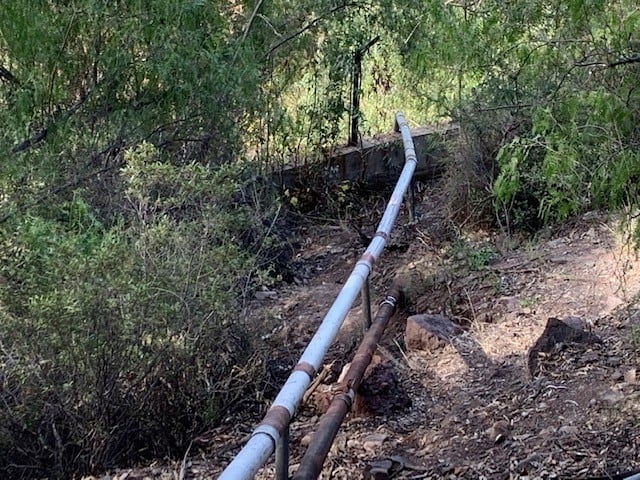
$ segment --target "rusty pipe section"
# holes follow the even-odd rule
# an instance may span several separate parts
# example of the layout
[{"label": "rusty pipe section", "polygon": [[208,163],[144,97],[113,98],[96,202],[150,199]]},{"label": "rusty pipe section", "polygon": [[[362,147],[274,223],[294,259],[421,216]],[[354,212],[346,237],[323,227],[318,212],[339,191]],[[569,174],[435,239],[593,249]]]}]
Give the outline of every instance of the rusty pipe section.
[{"label": "rusty pipe section", "polygon": [[[250,480],[266,462],[274,451],[297,407],[330,346],[333,342],[347,314],[388,240],[401,206],[404,195],[410,183],[417,164],[417,160],[410,131],[402,113],[396,113],[396,129],[401,132],[405,150],[405,164],[374,236],[371,242],[356,265],[300,358],[298,365],[304,368],[295,367],[275,399],[265,418],[254,431],[248,442],[221,474],[218,480]],[[288,415],[282,415],[285,409]]]},{"label": "rusty pipe section", "polygon": [[394,282],[386,298],[382,303],[378,312],[370,328],[365,335],[344,378],[338,387],[339,393],[333,399],[327,411],[322,417],[308,447],[292,480],[315,480],[320,475],[324,461],[329,451],[341,424],[351,407],[360,384],[376,350],[381,337],[389,322],[401,293],[400,286]]}]

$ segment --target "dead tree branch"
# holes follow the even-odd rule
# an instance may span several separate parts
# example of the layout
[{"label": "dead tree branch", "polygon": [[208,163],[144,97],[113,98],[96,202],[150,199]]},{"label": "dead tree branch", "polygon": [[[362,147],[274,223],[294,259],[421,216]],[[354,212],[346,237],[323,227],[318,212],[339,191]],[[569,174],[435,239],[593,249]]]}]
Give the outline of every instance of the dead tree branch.
[{"label": "dead tree branch", "polygon": [[605,68],[614,68],[618,66],[631,64],[634,63],[640,63],[640,55],[636,55],[631,57],[623,58],[613,62],[596,61],[590,62],[578,63],[574,66],[580,67],[599,66]]},{"label": "dead tree branch", "polygon": [[312,28],[322,21],[341,10],[353,6],[358,5],[354,3],[346,3],[335,7],[323,14],[315,18],[305,25],[299,30],[287,36],[283,39],[279,41],[274,45],[266,52],[265,57],[266,58],[270,57],[273,52],[287,43],[292,40],[301,35],[308,30]]},{"label": "dead tree branch", "polygon": [[17,79],[8,69],[1,65],[0,66],[0,80],[6,81],[6,82],[19,84],[18,80]]},{"label": "dead tree branch", "polygon": [[40,142],[46,138],[48,131],[46,128],[39,131],[34,135],[32,137],[25,140],[12,148],[11,153],[18,153],[23,151]]}]

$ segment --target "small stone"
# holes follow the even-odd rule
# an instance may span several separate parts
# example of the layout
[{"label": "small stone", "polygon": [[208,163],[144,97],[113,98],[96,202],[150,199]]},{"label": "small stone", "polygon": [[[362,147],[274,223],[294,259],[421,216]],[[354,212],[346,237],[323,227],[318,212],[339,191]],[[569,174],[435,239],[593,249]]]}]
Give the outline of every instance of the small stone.
[{"label": "small stone", "polygon": [[304,435],[300,441],[300,443],[301,445],[306,447],[307,446],[311,443],[311,441],[313,433],[306,433],[308,434]]},{"label": "small stone", "polygon": [[258,291],[254,293],[255,298],[260,301],[264,301],[269,299],[273,299],[277,298],[277,292],[273,291],[265,290],[261,291]]},{"label": "small stone", "polygon": [[393,466],[393,462],[390,460],[376,460],[369,463],[367,467],[367,471],[368,475],[365,475],[365,478],[375,480],[383,480],[389,478],[390,471]]},{"label": "small stone", "polygon": [[605,402],[612,404],[616,403],[625,398],[622,392],[610,389],[608,389],[600,394],[600,399]]},{"label": "small stone", "polygon": [[509,436],[510,426],[508,422],[504,420],[501,420],[494,423],[487,431],[489,438],[495,443],[499,443],[503,441]]},{"label": "small stone", "polygon": [[610,356],[609,358],[608,356],[606,363],[607,365],[613,367],[619,367],[622,361],[621,357],[617,356]]},{"label": "small stone", "polygon": [[565,435],[576,435],[580,432],[579,431],[578,427],[569,425],[565,425],[561,427],[558,430],[559,433]]},{"label": "small stone", "polygon": [[515,470],[519,475],[524,475],[535,470],[539,466],[541,458],[541,454],[535,453],[525,459],[521,461],[516,465]]},{"label": "small stone", "polygon": [[550,426],[543,429],[539,432],[539,436],[544,437],[548,437],[553,435],[556,433],[556,429],[552,426]]},{"label": "small stone", "polygon": [[388,437],[388,435],[381,433],[376,433],[365,436],[362,441],[363,448],[367,451],[374,453],[381,447],[384,442]]},{"label": "small stone", "polygon": [[593,363],[597,361],[600,357],[598,353],[594,351],[590,351],[586,352],[581,356],[580,361],[585,364]]},{"label": "small stone", "polygon": [[624,374],[619,370],[617,370],[613,372],[611,376],[611,380],[617,382],[623,379],[624,378]]},{"label": "small stone", "polygon": [[349,450],[352,450],[360,446],[360,442],[357,442],[359,441],[353,439],[349,439],[348,441],[347,439],[346,445]]},{"label": "small stone", "polygon": [[636,384],[637,380],[637,372],[636,368],[633,368],[624,373],[624,380],[626,384],[632,385]]}]

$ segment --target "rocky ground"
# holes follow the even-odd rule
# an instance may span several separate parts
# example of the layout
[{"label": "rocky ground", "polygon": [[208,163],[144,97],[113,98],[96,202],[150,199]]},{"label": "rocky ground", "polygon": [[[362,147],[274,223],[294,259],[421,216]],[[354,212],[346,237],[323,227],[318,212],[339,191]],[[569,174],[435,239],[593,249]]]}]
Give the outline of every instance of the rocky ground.
[{"label": "rocky ground", "polygon": [[[640,470],[640,309],[636,295],[640,285],[640,264],[614,217],[593,213],[541,233],[532,240],[474,229],[466,233],[443,223],[424,202],[420,219],[410,224],[403,213],[389,245],[372,277],[373,297],[377,304],[394,278],[403,278],[407,297],[386,333],[375,359],[384,381],[372,374],[357,412],[349,414],[326,461],[321,479],[391,478],[406,479],[614,478],[618,473]],[[282,383],[365,247],[362,239],[374,232],[344,221],[307,227],[296,255],[294,282],[262,292],[255,301],[253,316],[273,322],[274,330],[263,340],[275,346],[270,370],[275,384]],[[257,420],[234,414],[220,426],[197,440],[183,462],[119,471],[99,478],[120,480],[150,478],[178,479],[215,478],[247,439]],[[338,371],[348,362],[360,336],[360,306],[355,305],[326,361],[326,376],[301,409],[291,428],[291,472],[294,472],[325,405]],[[437,314],[460,328],[448,338],[408,348],[404,331],[408,316]],[[565,320],[569,326],[598,337],[594,342],[578,343],[548,333],[540,340],[550,317]],[[274,467],[269,463],[257,478],[272,478]]]}]

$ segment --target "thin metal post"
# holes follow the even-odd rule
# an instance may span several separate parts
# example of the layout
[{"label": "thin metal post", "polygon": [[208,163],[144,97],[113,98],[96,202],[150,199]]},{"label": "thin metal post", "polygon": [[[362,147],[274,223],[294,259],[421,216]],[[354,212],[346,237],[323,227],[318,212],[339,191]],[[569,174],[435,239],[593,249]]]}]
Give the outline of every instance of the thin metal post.
[{"label": "thin metal post", "polygon": [[415,205],[415,181],[411,181],[410,185],[410,189],[408,201],[408,206],[409,220],[412,224],[414,222],[416,218]]},{"label": "thin metal post", "polygon": [[275,457],[276,470],[275,475],[276,480],[288,480],[289,458],[289,426],[287,426],[279,440],[276,446]]},{"label": "thin metal post", "polygon": [[361,299],[363,314],[363,332],[365,333],[370,328],[372,321],[371,307],[370,294],[370,281],[368,276],[362,286],[361,293]]},{"label": "thin metal post", "polygon": [[352,89],[351,95],[350,118],[349,145],[357,145],[359,140],[358,129],[358,125],[360,114],[360,99],[362,75],[362,69],[361,64],[364,54],[374,45],[379,41],[380,37],[378,35],[366,44],[355,51],[353,58]]},{"label": "thin metal post", "polygon": [[350,115],[350,124],[349,145],[358,145],[358,122],[360,113],[359,110],[359,106],[361,82],[361,65],[362,55],[361,50],[357,50],[354,54],[353,61],[352,93]]}]

